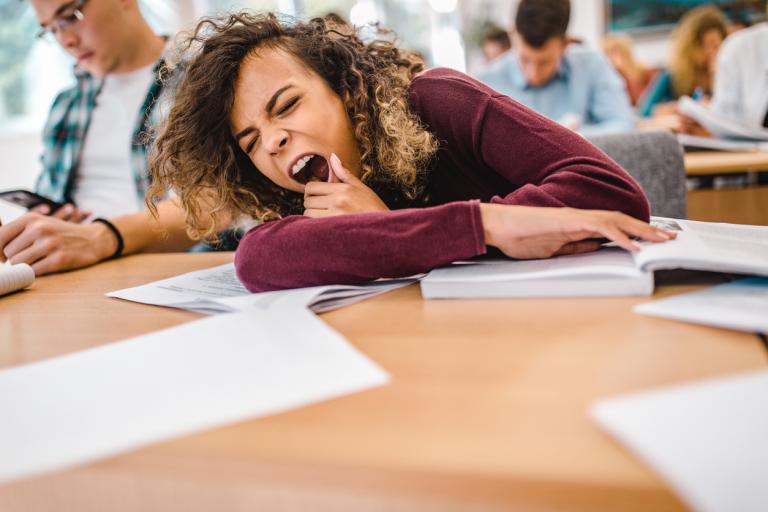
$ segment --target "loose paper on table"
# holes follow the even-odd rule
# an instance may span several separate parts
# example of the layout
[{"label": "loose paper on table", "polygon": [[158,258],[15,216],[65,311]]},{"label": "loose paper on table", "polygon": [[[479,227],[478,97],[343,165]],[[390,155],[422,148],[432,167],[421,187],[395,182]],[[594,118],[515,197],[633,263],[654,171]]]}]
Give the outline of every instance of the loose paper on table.
[{"label": "loose paper on table", "polygon": [[95,461],[170,438],[274,413],[386,384],[389,376],[307,309],[301,308],[214,316],[128,340],[0,372],[0,483]]}]

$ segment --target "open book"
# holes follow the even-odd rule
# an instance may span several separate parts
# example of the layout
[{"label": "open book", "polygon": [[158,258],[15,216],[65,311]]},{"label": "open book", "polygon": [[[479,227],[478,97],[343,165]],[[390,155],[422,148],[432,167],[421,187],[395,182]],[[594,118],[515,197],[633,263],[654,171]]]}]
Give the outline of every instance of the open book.
[{"label": "open book", "polygon": [[685,134],[677,134],[678,143],[686,148],[699,149],[705,149],[723,151],[768,151],[768,141],[764,142],[758,142],[750,140],[736,139],[729,139],[718,137],[711,137],[697,136]]},{"label": "open book", "polygon": [[768,142],[768,129],[748,126],[734,120],[721,116],[687,96],[683,96],[678,103],[678,108],[679,112],[693,119],[710,132],[716,137],[720,137],[726,139],[735,139],[748,140],[762,142]]},{"label": "open book", "polygon": [[489,298],[555,296],[599,296],[650,295],[653,290],[653,270],[684,268],[685,269],[760,275],[768,276],[768,226],[757,226],[701,222],[657,217],[652,220],[656,225],[678,232],[678,239],[658,244],[646,243],[640,252],[631,254],[615,247],[606,247],[596,252],[541,260],[518,261],[509,259],[480,262],[464,262],[434,270],[421,281],[422,296],[427,299],[440,298]]},{"label": "open book", "polygon": [[330,285],[260,293],[251,293],[240,284],[235,275],[234,265],[230,263],[211,268],[196,271],[135,287],[109,292],[107,296],[141,303],[182,309],[207,314],[229,313],[253,310],[262,310],[274,307],[306,307],[317,313],[328,311],[366,299],[416,282],[419,278],[412,278],[381,280],[361,285]]}]

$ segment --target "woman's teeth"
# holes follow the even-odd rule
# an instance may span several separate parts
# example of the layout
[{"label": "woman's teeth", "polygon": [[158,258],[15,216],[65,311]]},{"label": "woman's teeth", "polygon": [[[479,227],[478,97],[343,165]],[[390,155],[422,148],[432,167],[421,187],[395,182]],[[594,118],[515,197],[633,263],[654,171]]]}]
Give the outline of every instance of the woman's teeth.
[{"label": "woman's teeth", "polygon": [[294,176],[300,172],[305,166],[315,155],[308,155],[298,160],[296,164],[292,167],[292,175]]}]

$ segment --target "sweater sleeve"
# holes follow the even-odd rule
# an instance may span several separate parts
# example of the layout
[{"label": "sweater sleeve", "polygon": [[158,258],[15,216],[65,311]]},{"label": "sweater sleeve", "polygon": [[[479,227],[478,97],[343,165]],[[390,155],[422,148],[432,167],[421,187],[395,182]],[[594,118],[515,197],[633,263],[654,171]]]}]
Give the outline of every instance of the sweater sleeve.
[{"label": "sweater sleeve", "polygon": [[[649,220],[650,209],[643,190],[628,173],[604,153],[581,136],[542,116],[512,99],[496,92],[471,78],[454,71],[436,69],[425,73],[415,80],[409,98],[432,130],[455,152],[466,151],[461,157],[468,162],[477,162],[483,167],[505,178],[515,188],[510,194],[493,197],[491,202],[529,206],[566,206],[574,208],[616,210],[643,220]],[[467,105],[460,109],[450,107],[458,104]]]},{"label": "sweater sleeve", "polygon": [[401,277],[424,272],[436,267],[483,254],[486,250],[478,201],[451,203],[435,207],[382,212],[354,214],[314,219],[296,215],[255,227],[241,240],[235,256],[235,266],[238,278],[250,290],[256,292],[328,284],[353,284],[384,277]]}]

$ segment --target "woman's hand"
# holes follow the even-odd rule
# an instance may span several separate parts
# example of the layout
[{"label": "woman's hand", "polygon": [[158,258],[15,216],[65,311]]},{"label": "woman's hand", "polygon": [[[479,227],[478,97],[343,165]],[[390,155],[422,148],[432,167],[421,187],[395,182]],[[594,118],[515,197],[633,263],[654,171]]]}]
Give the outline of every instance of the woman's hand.
[{"label": "woman's hand", "polygon": [[329,161],[330,169],[329,182],[309,182],[305,187],[304,204],[305,210],[304,215],[310,217],[322,217],[346,214],[379,211],[388,211],[387,207],[373,190],[368,187],[344,167],[336,155],[332,154]]},{"label": "woman's hand", "polygon": [[609,239],[628,251],[637,251],[641,246],[630,238],[632,237],[651,242],[663,242],[677,237],[674,232],[660,229],[621,213],[597,210],[583,210],[568,208],[548,208],[516,206],[484,203],[481,207],[481,217],[485,236],[486,244],[497,247],[509,257],[520,259],[546,258],[557,255],[580,253],[596,250],[600,247],[603,238]]}]

